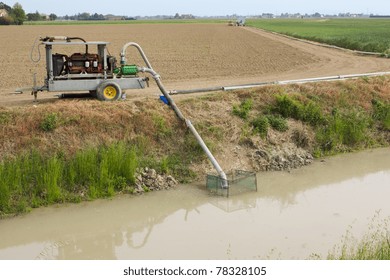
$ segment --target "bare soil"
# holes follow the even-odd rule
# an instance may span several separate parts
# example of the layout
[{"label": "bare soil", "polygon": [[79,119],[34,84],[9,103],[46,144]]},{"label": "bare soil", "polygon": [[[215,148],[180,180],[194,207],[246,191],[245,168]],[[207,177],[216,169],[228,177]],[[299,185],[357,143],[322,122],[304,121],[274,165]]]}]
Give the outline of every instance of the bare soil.
[{"label": "bare soil", "polygon": [[[107,41],[111,43],[109,49],[112,55],[119,57],[120,48],[127,42],[132,41],[139,43],[143,48],[156,71],[162,76],[164,83],[168,89],[189,89],[213,86],[224,86],[258,82],[292,79],[383,71],[388,71],[390,64],[388,59],[358,56],[350,53],[321,47],[293,40],[249,27],[238,28],[220,24],[135,24],[131,25],[91,25],[69,26],[0,26],[0,101],[0,106],[14,106],[33,105],[30,93],[14,94],[16,88],[32,86],[32,73],[37,73],[38,85],[43,84],[45,69],[44,49],[40,46],[41,58],[39,64],[30,60],[31,49],[35,39],[40,36],[52,35],[75,36],[92,41]],[[128,91],[128,98],[139,98],[146,95],[151,97],[160,93],[152,81],[149,89],[138,91]],[[43,93],[38,96],[42,103],[57,101],[53,93]],[[129,51],[128,56],[128,63],[142,64],[137,53]],[[32,53],[34,59],[38,59],[38,53],[36,48]],[[69,52],[59,48],[57,52]]]}]

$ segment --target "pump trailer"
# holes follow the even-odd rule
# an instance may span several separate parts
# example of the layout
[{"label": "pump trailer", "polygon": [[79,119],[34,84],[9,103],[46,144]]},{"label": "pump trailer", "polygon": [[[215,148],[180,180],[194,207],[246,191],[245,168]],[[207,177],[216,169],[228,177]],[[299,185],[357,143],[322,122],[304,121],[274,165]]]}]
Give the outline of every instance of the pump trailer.
[{"label": "pump trailer", "polygon": [[[88,91],[99,100],[106,101],[114,101],[120,99],[122,95],[122,91],[128,89],[142,89],[148,86],[149,77],[138,77],[139,69],[136,65],[126,65],[125,53],[127,46],[124,46],[121,53],[120,65],[117,65],[117,59],[113,56],[109,55],[107,47],[109,42],[96,41],[88,42],[79,37],[51,36],[40,38],[41,44],[45,46],[46,64],[46,74],[43,86],[37,86],[35,76],[32,92],[36,100],[38,91],[60,92],[79,91]],[[81,46],[82,52],[70,54],[57,53],[53,51],[57,46],[62,48],[72,46]],[[90,47],[94,47],[96,49],[91,52]],[[136,43],[130,43],[134,46],[139,47]]]}]

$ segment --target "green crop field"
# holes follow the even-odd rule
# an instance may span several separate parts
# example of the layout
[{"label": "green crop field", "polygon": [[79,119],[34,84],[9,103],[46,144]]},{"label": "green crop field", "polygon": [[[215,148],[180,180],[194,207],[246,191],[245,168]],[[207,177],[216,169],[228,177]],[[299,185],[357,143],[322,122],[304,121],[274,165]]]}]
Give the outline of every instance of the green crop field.
[{"label": "green crop field", "polygon": [[247,25],[296,37],[333,45],[354,50],[390,54],[390,19],[261,19],[257,20],[247,20]]}]

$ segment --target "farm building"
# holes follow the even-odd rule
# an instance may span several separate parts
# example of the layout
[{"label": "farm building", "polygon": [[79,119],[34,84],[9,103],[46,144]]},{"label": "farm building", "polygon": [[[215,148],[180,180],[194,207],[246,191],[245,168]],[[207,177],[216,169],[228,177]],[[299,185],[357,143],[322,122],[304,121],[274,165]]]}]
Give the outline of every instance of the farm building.
[{"label": "farm building", "polygon": [[3,17],[8,16],[8,13],[6,9],[0,9],[0,17]]}]

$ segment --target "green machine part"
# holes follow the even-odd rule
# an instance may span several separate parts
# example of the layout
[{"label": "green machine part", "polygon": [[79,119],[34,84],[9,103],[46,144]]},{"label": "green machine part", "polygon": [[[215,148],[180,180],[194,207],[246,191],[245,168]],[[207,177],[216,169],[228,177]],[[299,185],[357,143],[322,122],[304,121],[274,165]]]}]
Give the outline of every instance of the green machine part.
[{"label": "green machine part", "polygon": [[138,72],[138,67],[135,65],[122,65],[120,68],[116,68],[114,71],[115,74],[128,75],[136,75],[139,71]]}]

